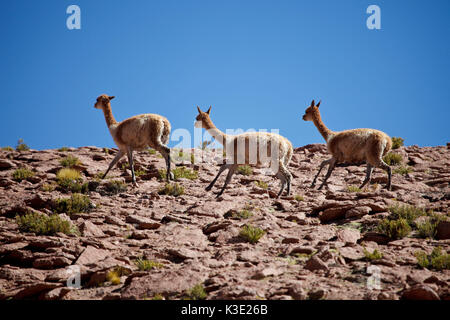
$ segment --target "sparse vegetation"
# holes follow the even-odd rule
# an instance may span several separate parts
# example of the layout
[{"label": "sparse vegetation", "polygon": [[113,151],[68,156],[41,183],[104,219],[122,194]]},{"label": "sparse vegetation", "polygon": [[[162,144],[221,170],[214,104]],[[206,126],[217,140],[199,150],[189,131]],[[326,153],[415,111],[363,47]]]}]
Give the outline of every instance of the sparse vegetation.
[{"label": "sparse vegetation", "polygon": [[57,150],[60,152],[65,152],[69,151],[69,148],[65,146],[60,148]]},{"label": "sparse vegetation", "polygon": [[57,186],[55,183],[44,183],[41,188],[42,191],[47,192],[51,192],[55,190]]},{"label": "sparse vegetation", "polygon": [[73,156],[70,155],[70,156],[65,157],[61,159],[59,161],[61,165],[62,166],[66,168],[71,168],[78,165],[81,165],[81,162],[77,157]]},{"label": "sparse vegetation", "polygon": [[416,206],[404,205],[395,205],[388,208],[391,213],[389,219],[393,220],[402,218],[406,220],[410,226],[414,225],[415,218],[416,219],[421,216],[425,216],[431,214],[431,212],[426,212],[424,209],[415,207]]},{"label": "sparse vegetation", "polygon": [[63,190],[67,192],[80,193],[87,193],[89,190],[88,183],[83,183],[80,172],[77,170],[70,168],[64,168],[59,170],[57,174],[57,183]]},{"label": "sparse vegetation", "polygon": [[135,176],[138,177],[146,174],[147,172],[145,170],[139,169],[141,170],[135,170]]},{"label": "sparse vegetation", "polygon": [[253,174],[253,170],[252,170],[251,166],[247,165],[243,165],[238,167],[238,172],[243,175],[248,176]]},{"label": "sparse vegetation", "polygon": [[156,150],[155,150],[151,148],[150,149],[149,147],[148,152],[150,155],[155,155],[156,154]]},{"label": "sparse vegetation", "polygon": [[157,294],[153,296],[152,300],[164,300],[164,298],[161,294]]},{"label": "sparse vegetation", "polygon": [[155,261],[149,260],[145,260],[141,258],[140,258],[134,262],[140,271],[149,271],[156,268],[163,268],[164,266],[163,264]]},{"label": "sparse vegetation", "polygon": [[[189,179],[190,180],[194,180],[198,178],[198,171],[189,169],[183,166],[181,167],[177,167],[171,170],[174,176],[174,179],[177,180],[181,178]],[[166,178],[166,173],[167,173],[166,169],[160,169],[159,172],[160,179],[163,180]]]},{"label": "sparse vegetation", "polygon": [[184,187],[180,185],[177,183],[166,183],[164,187],[160,188],[158,192],[160,194],[170,195],[175,197],[180,195],[184,194]]},{"label": "sparse vegetation", "polygon": [[265,231],[257,227],[256,227],[249,225],[245,225],[245,226],[241,228],[239,235],[242,238],[248,242],[254,244],[258,242],[261,237],[265,234]]},{"label": "sparse vegetation", "polygon": [[23,232],[32,232],[38,235],[53,235],[59,232],[67,234],[79,234],[78,229],[69,222],[59,217],[59,215],[55,214],[48,216],[48,215],[36,212],[30,212],[26,214],[21,216],[20,215],[16,216],[16,222],[19,226],[19,230]]},{"label": "sparse vegetation", "polygon": [[188,300],[203,300],[207,298],[207,294],[202,284],[198,284],[186,292],[186,296],[185,299]]},{"label": "sparse vegetation", "polygon": [[119,180],[110,180],[105,186],[105,190],[108,194],[113,195],[127,191],[127,186],[123,181]]},{"label": "sparse vegetation", "polygon": [[88,196],[77,193],[73,193],[70,198],[60,198],[55,201],[55,211],[61,213],[63,212],[68,214],[84,212],[89,212],[92,206],[92,204]]},{"label": "sparse vegetation", "polygon": [[435,247],[429,256],[425,252],[421,251],[416,252],[415,255],[417,262],[420,267],[439,270],[450,269],[450,254],[443,252],[440,247]]},{"label": "sparse vegetation", "polygon": [[299,201],[297,202],[304,201],[304,197],[300,195],[297,194],[294,196],[294,200]]},{"label": "sparse vegetation", "polygon": [[25,144],[23,139],[19,139],[17,143],[16,150],[17,151],[25,151],[30,150],[29,146],[26,144]]},{"label": "sparse vegetation", "polygon": [[383,256],[383,254],[376,249],[373,250],[373,252],[368,251],[365,247],[363,251],[364,252],[365,258],[368,261],[372,261],[381,259]]},{"label": "sparse vegetation", "polygon": [[116,270],[109,270],[106,276],[107,281],[108,281],[113,285],[117,285],[121,283],[121,281],[120,276]]},{"label": "sparse vegetation", "polygon": [[406,219],[402,218],[395,220],[383,219],[381,222],[380,221],[377,228],[379,232],[380,232],[386,235],[392,239],[400,239],[406,236],[411,232],[411,228]]},{"label": "sparse vegetation", "polygon": [[253,214],[249,209],[235,210],[232,209],[228,211],[224,214],[225,219],[226,218],[236,219],[238,220],[247,219],[253,216]]},{"label": "sparse vegetation", "polygon": [[19,168],[14,171],[12,175],[13,179],[14,180],[19,182],[23,180],[25,180],[34,176],[35,173],[32,171],[26,168]]},{"label": "sparse vegetation", "polygon": [[414,171],[413,170],[411,167],[407,166],[401,166],[399,167],[394,169],[393,172],[393,173],[397,174],[406,175]]},{"label": "sparse vegetation", "polygon": [[362,189],[357,186],[351,185],[347,187],[347,191],[351,193],[362,192]]},{"label": "sparse vegetation", "polygon": [[255,181],[256,186],[262,189],[267,190],[268,188],[268,184],[266,182],[259,180],[257,181]]},{"label": "sparse vegetation", "polygon": [[384,156],[383,159],[384,162],[389,165],[398,165],[402,163],[403,162],[403,158],[401,154],[393,153],[394,152],[390,152]]},{"label": "sparse vegetation", "polygon": [[6,147],[2,147],[1,150],[6,151],[14,151],[14,148],[13,148],[9,146],[4,146]]},{"label": "sparse vegetation", "polygon": [[435,237],[437,233],[437,227],[440,221],[445,219],[445,217],[444,216],[433,213],[429,213],[429,215],[427,220],[422,222],[416,223],[416,226],[418,231],[419,237],[424,238],[431,238],[431,239],[435,238]]},{"label": "sparse vegetation", "polygon": [[393,137],[391,138],[392,142],[392,149],[397,149],[404,145],[404,139],[403,139],[400,137]]}]

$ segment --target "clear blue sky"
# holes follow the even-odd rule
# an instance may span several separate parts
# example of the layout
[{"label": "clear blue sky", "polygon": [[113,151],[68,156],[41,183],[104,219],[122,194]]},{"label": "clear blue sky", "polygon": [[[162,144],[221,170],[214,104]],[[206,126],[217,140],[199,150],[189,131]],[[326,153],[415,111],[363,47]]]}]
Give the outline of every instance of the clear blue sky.
[{"label": "clear blue sky", "polygon": [[[4,0],[0,12],[1,55],[0,63],[1,113],[0,146],[15,145],[20,137],[34,149],[57,148],[63,146],[114,146],[101,112],[93,107],[96,97],[102,93],[117,96],[112,105],[117,121],[141,113],[157,113],[166,116],[175,128],[186,128],[192,131],[197,105],[203,108],[213,105],[211,117],[219,128],[276,128],[297,146],[324,141],[311,122],[304,122],[301,117],[312,99],[322,99],[322,117],[330,129],[339,130],[363,127],[380,129],[392,136],[402,136],[407,145],[417,144],[423,146],[443,145],[450,140],[448,121],[450,117],[450,1],[370,0],[326,1],[198,0],[160,1],[78,0],[64,1]],[[81,7],[81,30],[67,30],[66,25],[66,9],[72,3]],[[381,30],[368,30],[366,26],[366,9],[372,3],[381,7]]]}]

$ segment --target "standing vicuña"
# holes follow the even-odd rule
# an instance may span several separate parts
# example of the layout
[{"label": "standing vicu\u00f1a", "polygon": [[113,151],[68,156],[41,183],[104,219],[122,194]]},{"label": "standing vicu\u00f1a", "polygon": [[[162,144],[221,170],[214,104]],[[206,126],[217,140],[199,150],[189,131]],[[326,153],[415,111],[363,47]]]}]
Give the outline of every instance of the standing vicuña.
[{"label": "standing vicu\u00f1a", "polygon": [[144,114],[135,116],[118,123],[113,116],[110,101],[115,97],[103,94],[98,97],[94,107],[98,109],[102,109],[105,117],[106,122],[114,141],[119,149],[118,153],[109,166],[103,177],[104,179],[110,170],[120,159],[123,155],[127,154],[132,174],[133,185],[137,186],[134,169],[133,158],[133,150],[144,150],[149,147],[159,151],[166,161],[167,173],[166,177],[168,181],[171,176],[170,167],[170,150],[167,146],[171,129],[171,125],[165,117],[155,114]]},{"label": "standing vicu\u00f1a", "polygon": [[366,184],[370,182],[372,170],[376,167],[383,169],[388,172],[388,178],[387,189],[391,190],[391,169],[383,160],[383,156],[391,149],[392,143],[391,138],[383,132],[373,129],[355,129],[338,132],[334,132],[328,129],[321,120],[319,109],[320,101],[316,106],[313,99],[311,105],[304,111],[303,120],[308,121],[312,121],[326,141],[328,150],[331,154],[332,158],[321,163],[319,170],[312,183],[311,187],[314,187],[317,178],[324,166],[329,163],[328,171],[319,189],[323,187],[333,170],[337,164],[352,164],[367,163],[367,167],[366,176],[360,188],[363,188]]},{"label": "standing vicu\u00f1a", "polygon": [[292,176],[288,169],[288,164],[291,159],[293,151],[292,145],[289,140],[275,133],[259,132],[250,132],[237,135],[228,135],[216,128],[210,118],[211,106],[207,112],[203,112],[197,107],[199,113],[196,119],[195,127],[206,129],[210,135],[223,145],[226,152],[228,161],[220,167],[219,172],[206,189],[207,191],[211,190],[213,186],[223,171],[229,170],[224,184],[217,197],[221,195],[230,181],[237,167],[242,164],[253,165],[263,165],[269,163],[276,166],[276,175],[281,181],[281,188],[277,196],[279,198],[287,183],[287,194],[290,194],[291,181]]}]

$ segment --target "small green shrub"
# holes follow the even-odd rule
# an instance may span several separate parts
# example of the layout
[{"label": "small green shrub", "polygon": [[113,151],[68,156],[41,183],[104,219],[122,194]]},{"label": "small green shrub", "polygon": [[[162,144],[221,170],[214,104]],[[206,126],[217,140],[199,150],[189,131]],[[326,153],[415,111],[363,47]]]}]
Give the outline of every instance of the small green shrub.
[{"label": "small green shrub", "polygon": [[393,171],[393,173],[397,174],[406,175],[414,171],[413,170],[411,167],[407,166],[400,166],[402,167],[395,168]]},{"label": "small green shrub", "polygon": [[[174,179],[177,180],[181,178],[189,179],[190,180],[194,180],[198,178],[198,171],[189,169],[183,166],[181,167],[177,167],[171,170],[174,176]],[[167,173],[166,169],[160,169],[159,172],[160,179],[163,180],[166,178],[166,173]]]},{"label": "small green shrub", "polygon": [[57,180],[77,180],[81,179],[81,175],[79,171],[74,169],[68,168],[63,168],[57,172]]},{"label": "small green shrub", "polygon": [[140,271],[149,271],[156,268],[163,268],[164,266],[163,264],[155,261],[149,260],[145,260],[141,258],[140,258],[134,262]]},{"label": "small green shrub", "polygon": [[106,276],[107,281],[108,281],[113,285],[117,285],[121,283],[120,274],[116,269],[108,271],[108,272]]},{"label": "small green shrub", "polygon": [[258,242],[261,237],[265,234],[265,231],[257,227],[256,227],[249,225],[245,225],[245,226],[241,228],[239,235],[242,238],[248,242],[254,244]]},{"label": "small green shrub", "polygon": [[55,190],[57,185],[53,183],[44,183],[41,188],[42,191],[47,192],[51,192]]},{"label": "small green shrub", "polygon": [[186,292],[187,296],[186,295],[185,299],[190,300],[203,300],[207,298],[207,294],[202,284],[198,284]]},{"label": "small green shrub", "polygon": [[259,180],[257,181],[255,181],[255,185],[260,188],[266,190],[268,189],[268,184],[266,182]]},{"label": "small green shrub", "polygon": [[59,148],[58,151],[61,152],[65,152],[69,151],[69,148],[64,146],[64,147]]},{"label": "small green shrub", "polygon": [[53,235],[59,232],[67,234],[77,234],[79,233],[76,227],[72,225],[69,221],[64,220],[59,217],[59,215],[55,214],[48,216],[44,214],[36,212],[31,212],[21,216],[16,216],[16,222],[19,226],[19,230],[23,232],[32,232],[38,235]]},{"label": "small green shrub", "polygon": [[131,272],[127,269],[121,266],[118,266],[108,271],[106,275],[106,280],[110,282],[113,285],[117,285],[121,283],[121,281],[120,277],[125,275],[129,275]]},{"label": "small green shrub", "polygon": [[1,148],[3,151],[14,151],[14,148],[13,148],[9,146],[6,146]]},{"label": "small green shrub", "polygon": [[369,261],[378,260],[382,258],[383,256],[383,254],[376,249],[373,250],[373,252],[369,252],[365,247],[364,250],[365,259]]},{"label": "small green shrub", "polygon": [[450,254],[443,252],[440,247],[435,247],[429,256],[425,252],[421,251],[416,252],[415,255],[418,265],[423,268],[427,268],[439,270],[450,269]]},{"label": "small green shrub", "polygon": [[403,158],[401,154],[394,153],[390,152],[383,157],[383,160],[386,164],[391,165],[398,165],[402,163],[403,162]]},{"label": "small green shrub", "polygon": [[127,191],[127,186],[123,181],[119,180],[110,180],[105,186],[105,190],[108,194],[113,195]]},{"label": "small green shrub", "polygon": [[88,183],[83,183],[80,172],[74,169],[70,168],[64,168],[59,170],[57,174],[57,182],[60,187],[66,192],[81,193],[88,193],[89,189]]},{"label": "small green shrub", "polygon": [[224,215],[225,218],[237,219],[238,220],[247,219],[253,216],[253,214],[250,210],[246,209],[239,210],[239,211],[231,209],[232,210],[227,211]]},{"label": "small green shrub", "polygon": [[347,191],[351,193],[362,192],[362,189],[357,186],[351,185],[347,187]]},{"label": "small green shrub", "polygon": [[411,232],[411,228],[406,219],[401,218],[397,220],[395,220],[383,219],[378,225],[377,230],[378,228],[378,231],[386,235],[392,239],[400,239],[406,236]]},{"label": "small green shrub", "polygon": [[135,176],[138,177],[142,175],[145,175],[147,172],[144,170],[135,170]]},{"label": "small green shrub", "polygon": [[68,214],[84,212],[89,212],[92,206],[92,204],[88,196],[77,193],[73,193],[70,198],[60,198],[55,201],[55,208],[56,212],[61,213],[63,212]]},{"label": "small green shrub", "polygon": [[156,154],[156,150],[150,148],[149,147],[148,152],[150,155],[155,155]]},{"label": "small green shrub", "polygon": [[24,143],[23,139],[19,139],[17,143],[16,150],[17,151],[25,151],[30,150],[29,146]]},{"label": "small green shrub", "polygon": [[253,174],[253,170],[252,170],[251,166],[247,165],[243,165],[238,167],[238,172],[243,175],[248,176]]},{"label": "small green shrub", "polygon": [[390,206],[388,210],[392,213],[389,217],[389,219],[393,220],[401,218],[405,219],[408,223],[409,225],[413,226],[414,224],[414,220],[421,216],[425,216],[431,214],[431,212],[426,212],[424,209],[415,207],[416,206],[404,205],[400,205],[396,204],[398,205]]},{"label": "small green shrub", "polygon": [[404,145],[404,139],[403,139],[400,137],[394,137],[390,138],[392,139],[392,149],[397,149]]},{"label": "small green shrub", "polygon": [[446,218],[444,216],[432,213],[428,213],[429,216],[427,220],[423,222],[419,223],[416,224],[417,229],[419,234],[419,237],[424,238],[431,238],[431,239],[435,238],[435,237],[437,233],[437,227],[440,221]]},{"label": "small green shrub", "polygon": [[160,188],[158,192],[160,194],[170,195],[175,197],[180,195],[184,194],[184,190],[183,186],[182,186],[177,183],[172,184],[170,183],[166,183],[164,187]]},{"label": "small green shrub", "polygon": [[151,300],[164,300],[164,297],[160,294],[155,294]]},{"label": "small green shrub", "polygon": [[297,194],[294,196],[294,200],[299,201],[297,202],[304,201],[304,197],[300,195]]},{"label": "small green shrub", "polygon": [[60,161],[59,161],[61,165],[62,166],[66,168],[71,168],[78,165],[81,165],[81,161],[76,157],[71,155],[64,158],[60,159]]},{"label": "small green shrub", "polygon": [[12,175],[13,179],[13,180],[17,181],[21,182],[19,181],[25,180],[34,176],[35,173],[32,171],[28,169],[24,168],[19,168],[14,171]]}]

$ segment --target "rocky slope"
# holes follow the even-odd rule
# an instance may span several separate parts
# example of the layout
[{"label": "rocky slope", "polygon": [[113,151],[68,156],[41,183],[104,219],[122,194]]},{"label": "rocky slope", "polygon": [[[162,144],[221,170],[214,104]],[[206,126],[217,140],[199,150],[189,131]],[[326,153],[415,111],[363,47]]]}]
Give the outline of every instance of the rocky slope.
[{"label": "rocky slope", "polygon": [[[176,197],[157,194],[164,183],[158,179],[156,169],[163,168],[163,158],[143,152],[136,155],[136,167],[143,173],[138,179],[139,186],[114,195],[103,191],[108,179],[101,181],[97,178],[98,172],[104,172],[116,151],[92,147],[70,148],[66,151],[51,150],[37,151],[0,151],[0,299],[150,299],[156,296],[168,299],[181,299],[198,283],[206,289],[208,299],[397,299],[402,298],[449,299],[450,270],[424,269],[418,266],[415,252],[423,251],[429,254],[436,246],[449,253],[450,247],[448,223],[441,223],[435,239],[420,239],[414,229],[406,238],[394,240],[375,232],[378,222],[389,215],[389,207],[398,203],[429,209],[443,216],[449,214],[450,147],[402,147],[396,151],[414,171],[404,174],[393,174],[393,191],[383,189],[387,174],[378,169],[374,170],[371,187],[361,192],[350,192],[348,186],[360,184],[365,174],[365,166],[336,168],[326,188],[320,191],[308,188],[319,165],[328,156],[324,145],[315,144],[296,149],[290,167],[294,177],[292,197],[272,198],[279,187],[279,181],[257,169],[249,176],[236,174],[224,195],[216,200],[215,193],[224,182],[224,173],[211,193],[203,190],[218,171],[218,164],[208,151],[202,154],[207,161],[193,165],[185,161],[184,166],[198,170],[198,179],[181,179],[177,182],[184,187],[186,194]],[[67,235],[63,233],[47,236],[20,231],[14,217],[33,211],[51,214],[57,198],[67,198],[71,194],[47,187],[55,184],[56,174],[61,167],[60,160],[69,155],[76,157],[83,163],[77,166],[92,191],[87,194],[95,205],[86,213],[59,214],[79,228],[79,235]],[[247,224],[260,228],[266,232],[256,244],[249,243],[239,235],[241,227]],[[69,267],[78,265],[81,275],[81,289],[66,287]],[[13,180],[13,171],[23,167],[31,169],[37,174],[20,182]],[[110,173],[111,179],[129,181],[129,171],[122,168],[123,160]],[[149,271],[140,271],[135,262],[139,258],[161,263]],[[364,250],[371,252],[376,249],[383,254],[383,258],[371,261],[365,258]],[[371,288],[366,284],[373,278],[374,272],[379,274],[381,288]],[[107,277],[109,270],[119,270],[120,283]],[[249,215],[239,218],[239,214],[244,208]],[[267,182],[268,190],[261,184],[257,186],[256,181]]]}]

